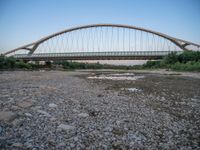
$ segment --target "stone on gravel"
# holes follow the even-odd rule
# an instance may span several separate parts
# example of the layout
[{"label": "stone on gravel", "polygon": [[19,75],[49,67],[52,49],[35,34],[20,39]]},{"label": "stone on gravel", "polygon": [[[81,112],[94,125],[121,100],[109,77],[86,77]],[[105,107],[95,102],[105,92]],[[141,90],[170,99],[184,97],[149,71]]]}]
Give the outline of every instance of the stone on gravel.
[{"label": "stone on gravel", "polygon": [[54,108],[58,106],[57,105],[53,103],[51,103],[48,105],[50,108]]},{"label": "stone on gravel", "polygon": [[25,116],[30,117],[32,117],[32,114],[29,113],[25,113]]},{"label": "stone on gravel", "polygon": [[80,117],[88,117],[90,115],[86,113],[81,113],[77,115]]},{"label": "stone on gravel", "polygon": [[51,117],[52,116],[48,113],[42,110],[37,110],[37,112],[47,117]]},{"label": "stone on gravel", "polygon": [[113,134],[118,135],[124,135],[125,133],[124,129],[122,129],[114,127],[112,131]]},{"label": "stone on gravel", "polygon": [[23,145],[28,149],[32,149],[33,147],[33,145],[31,143],[27,142]]},{"label": "stone on gravel", "polygon": [[12,147],[19,148],[23,148],[23,145],[20,143],[14,143],[13,142]]},{"label": "stone on gravel", "polygon": [[71,143],[70,142],[70,147],[73,148],[75,147],[75,144]]},{"label": "stone on gravel", "polygon": [[74,137],[73,140],[76,142],[79,140],[78,137]]},{"label": "stone on gravel", "polygon": [[80,112],[76,109],[71,110],[75,113]]},{"label": "stone on gravel", "polygon": [[51,120],[50,121],[54,122],[54,121],[58,120],[54,117],[53,117],[49,119]]},{"label": "stone on gravel", "polygon": [[22,101],[17,104],[17,105],[22,108],[27,108],[32,106],[33,104],[33,102],[29,101]]},{"label": "stone on gravel", "polygon": [[10,111],[1,111],[0,114],[0,121],[4,121],[9,122],[13,121],[17,116],[17,114]]},{"label": "stone on gravel", "polygon": [[16,119],[11,122],[13,126],[16,126],[14,127],[22,125],[24,121],[21,119]]},{"label": "stone on gravel", "polygon": [[0,125],[0,135],[3,131],[3,129]]},{"label": "stone on gravel", "polygon": [[58,127],[58,129],[65,130],[72,130],[76,127],[70,125],[62,124],[61,123]]},{"label": "stone on gravel", "polygon": [[21,108],[17,106],[13,106],[12,105],[11,110],[14,110],[15,111],[20,109]]}]

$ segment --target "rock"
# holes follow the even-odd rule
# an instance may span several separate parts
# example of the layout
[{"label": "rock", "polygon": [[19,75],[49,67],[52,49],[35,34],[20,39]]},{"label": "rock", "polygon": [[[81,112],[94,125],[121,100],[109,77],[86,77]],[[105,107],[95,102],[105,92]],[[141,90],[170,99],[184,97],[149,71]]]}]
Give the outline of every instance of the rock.
[{"label": "rock", "polygon": [[113,134],[121,136],[125,134],[125,131],[123,129],[114,127],[112,131]]},{"label": "rock", "polygon": [[160,97],[162,98],[159,100],[164,101],[166,100],[165,97]]},{"label": "rock", "polygon": [[118,126],[124,121],[119,120],[116,121],[117,126]]},{"label": "rock", "polygon": [[51,103],[48,105],[50,108],[54,108],[58,106],[57,105],[53,103]]},{"label": "rock", "polygon": [[103,95],[102,94],[98,94],[97,97],[103,97]]},{"label": "rock", "polygon": [[20,107],[16,106],[12,106],[11,109],[15,111],[20,109]]},{"label": "rock", "polygon": [[53,117],[49,119],[51,120],[50,121],[54,122],[54,121],[58,120],[54,117]]},{"label": "rock", "polygon": [[51,117],[52,116],[48,113],[42,110],[37,110],[37,112],[47,117]]},{"label": "rock", "polygon": [[13,126],[21,126],[22,125],[24,121],[20,119],[16,119],[11,122]]},{"label": "rock", "polygon": [[3,129],[0,125],[0,135],[3,131]]},{"label": "rock", "polygon": [[64,142],[60,142],[58,145],[59,149],[61,147],[66,147],[66,144]]},{"label": "rock", "polygon": [[70,142],[70,147],[73,148],[75,147],[75,144],[71,143]]},{"label": "rock", "polygon": [[87,110],[89,111],[89,115],[95,117],[99,114],[100,111],[97,109],[89,109],[91,110]]},{"label": "rock", "polygon": [[112,127],[108,126],[103,130],[106,132],[110,132],[114,129]]},{"label": "rock", "polygon": [[15,118],[16,120],[17,114],[10,111],[1,111],[0,114],[0,121],[3,121],[12,122]]},{"label": "rock", "polygon": [[76,109],[71,110],[76,113],[76,112],[80,112]]},{"label": "rock", "polygon": [[76,128],[73,126],[68,125],[64,124],[60,124],[58,127],[58,129],[65,130],[72,130]]},{"label": "rock", "polygon": [[56,143],[56,141],[52,139],[50,139],[49,141],[48,139],[48,144],[51,145],[55,145]]},{"label": "rock", "polygon": [[25,113],[25,116],[30,117],[32,117],[32,114],[29,113]]},{"label": "rock", "polygon": [[38,110],[42,108],[41,106],[36,106],[31,108],[33,109],[31,110]]},{"label": "rock", "polygon": [[20,143],[14,143],[13,142],[12,147],[19,148],[23,148],[23,145]]},{"label": "rock", "polygon": [[23,145],[28,149],[32,149],[33,147],[33,145],[31,143],[27,142]]},{"label": "rock", "polygon": [[74,137],[73,139],[76,143],[78,141],[78,137]]},{"label": "rock", "polygon": [[33,102],[29,101],[21,101],[20,103],[19,101],[17,105],[22,108],[27,108],[32,106],[33,104]]},{"label": "rock", "polygon": [[77,115],[80,117],[88,117],[90,115],[86,113],[81,113]]},{"label": "rock", "polygon": [[123,145],[122,141],[116,141],[112,143],[112,147],[115,149],[120,149],[118,150],[123,149]]}]

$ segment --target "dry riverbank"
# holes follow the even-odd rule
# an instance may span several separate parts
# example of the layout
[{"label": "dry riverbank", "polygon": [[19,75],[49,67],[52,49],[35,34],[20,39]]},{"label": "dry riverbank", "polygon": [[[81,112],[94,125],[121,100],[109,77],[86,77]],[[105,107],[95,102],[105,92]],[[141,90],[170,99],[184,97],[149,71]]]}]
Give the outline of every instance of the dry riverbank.
[{"label": "dry riverbank", "polygon": [[81,71],[70,72],[60,71],[28,71],[0,72],[0,149],[100,149],[132,149],[136,148],[141,149],[196,149],[200,148],[200,144],[199,140],[200,136],[200,81],[198,73],[182,73],[166,72],[162,70],[156,71],[133,71],[129,72],[108,70],[94,71]]}]

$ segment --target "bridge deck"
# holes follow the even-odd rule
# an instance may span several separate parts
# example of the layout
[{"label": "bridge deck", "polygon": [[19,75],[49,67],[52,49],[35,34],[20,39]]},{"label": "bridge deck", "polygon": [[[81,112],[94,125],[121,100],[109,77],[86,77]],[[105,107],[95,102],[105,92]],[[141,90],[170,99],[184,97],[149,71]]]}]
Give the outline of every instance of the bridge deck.
[{"label": "bridge deck", "polygon": [[[165,56],[172,52],[170,51],[129,51],[119,52],[121,51],[116,52],[112,51],[114,52],[81,52],[63,53],[44,53],[26,54],[16,54],[13,56],[17,59],[28,60],[99,60],[116,59],[126,59],[124,60],[131,59],[160,59]],[[181,51],[177,51],[177,53],[181,53]]]}]

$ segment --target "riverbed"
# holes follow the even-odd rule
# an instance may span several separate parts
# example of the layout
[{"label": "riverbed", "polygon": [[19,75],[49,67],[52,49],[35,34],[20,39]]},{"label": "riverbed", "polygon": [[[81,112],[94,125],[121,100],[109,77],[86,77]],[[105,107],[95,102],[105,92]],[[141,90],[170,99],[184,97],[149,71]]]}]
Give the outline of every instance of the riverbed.
[{"label": "riverbed", "polygon": [[200,149],[200,73],[185,73],[161,71],[117,71],[113,70],[59,71],[42,71],[4,71],[0,72],[0,149],[39,149],[43,150],[48,149],[106,149],[188,149]]}]

